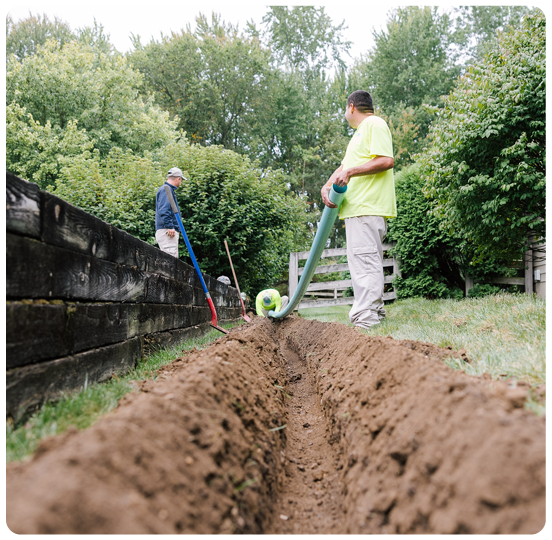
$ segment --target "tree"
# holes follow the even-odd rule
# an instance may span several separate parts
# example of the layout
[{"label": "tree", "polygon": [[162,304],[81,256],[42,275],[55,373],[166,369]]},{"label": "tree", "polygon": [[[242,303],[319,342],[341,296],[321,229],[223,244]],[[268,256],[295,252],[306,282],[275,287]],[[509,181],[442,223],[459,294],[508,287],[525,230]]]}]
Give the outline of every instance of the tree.
[{"label": "tree", "polygon": [[[341,136],[345,126],[341,114],[335,115],[332,101],[325,99],[330,84],[326,74],[333,66],[344,64],[340,56],[350,46],[341,37],[343,26],[334,27],[322,8],[300,7],[292,10],[273,8],[265,19],[266,30],[260,33],[251,22],[245,33],[240,33],[236,27],[223,23],[214,13],[210,21],[203,15],[198,17],[196,31],[187,29],[144,45],[135,37],[131,61],[145,76],[146,90],[155,92],[156,98],[165,108],[180,117],[180,126],[191,140],[203,144],[220,144],[227,148],[247,155],[264,168],[283,169],[294,192],[309,200],[309,209],[314,210],[311,223],[316,223],[320,187],[338,165],[342,156],[336,159],[335,141],[339,141],[342,151],[346,146]],[[294,45],[287,44],[288,37]]]},{"label": "tree", "polygon": [[263,35],[267,44],[272,50],[273,58],[277,65],[302,73],[306,86],[312,90],[311,84],[332,69],[345,69],[345,63],[341,55],[348,54],[352,42],[344,40],[342,34],[345,29],[343,22],[337,26],[333,25],[331,20],[325,12],[324,7],[302,6],[296,6],[290,9],[285,6],[271,6],[262,21],[265,28]]},{"label": "tree", "polygon": [[14,103],[7,106],[6,111],[6,168],[21,177],[34,182],[44,189],[58,177],[64,162],[68,157],[80,155],[92,149],[93,143],[84,130],[79,130],[76,121],[70,121],[64,129],[54,127],[48,122],[44,126],[34,120],[31,114],[27,113],[25,109]]},{"label": "tree", "polygon": [[29,56],[36,54],[39,46],[44,46],[48,40],[55,40],[60,47],[78,37],[72,31],[69,25],[55,16],[52,22],[46,14],[40,15],[34,15],[29,12],[29,17],[20,21],[14,22],[9,13],[6,18],[6,55],[8,59],[13,53],[15,60],[20,61]]},{"label": "tree", "polygon": [[[335,26],[322,7],[303,6],[290,8],[272,6],[263,19],[263,30],[259,34],[263,43],[270,49],[272,64],[279,75],[279,84],[274,85],[271,115],[273,120],[258,122],[255,132],[262,139],[271,141],[271,166],[281,167],[287,174],[292,188],[308,201],[309,221],[314,227],[321,207],[320,188],[339,165],[348,142],[350,131],[343,117],[346,98],[345,88],[346,82],[344,55],[348,54],[351,43],[343,38],[345,27],[344,22]],[[332,241],[341,243],[344,235],[332,233]],[[336,230],[342,230],[339,222]],[[334,77],[329,77],[334,69]]]},{"label": "tree", "polygon": [[[55,136],[63,137],[62,133],[72,125],[86,131],[86,136],[104,157],[114,146],[140,154],[163,146],[180,135],[175,131],[176,121],[169,118],[169,114],[161,110],[149,96],[145,101],[138,95],[142,80],[141,74],[131,68],[127,60],[119,55],[109,55],[74,40],[61,47],[54,41],[48,41],[44,47],[39,46],[36,54],[9,63],[6,79],[6,105],[25,109],[25,115],[18,114],[17,121],[8,122],[7,130],[21,129],[21,122],[27,122],[26,131],[40,131],[48,125]],[[56,176],[53,170],[50,176],[40,173],[36,180],[52,183]],[[12,160],[16,158],[20,149],[11,147],[6,150]],[[7,133],[7,144],[14,144],[18,137],[17,133]],[[31,178],[36,170],[31,170],[28,164],[23,164]]]},{"label": "tree", "polygon": [[113,225],[145,241],[155,244],[155,194],[158,187],[163,184],[167,169],[161,170],[158,164],[150,157],[140,157],[129,151],[123,151],[119,148],[113,148],[103,159],[97,150],[84,152],[78,155],[65,158],[59,174],[55,181],[55,185],[49,185],[48,189],[56,195]]},{"label": "tree", "polygon": [[423,149],[431,120],[442,95],[449,93],[462,68],[457,62],[457,47],[465,38],[463,34],[456,32],[451,18],[447,13],[442,14],[435,8],[410,6],[391,10],[385,30],[373,30],[375,45],[368,55],[357,61],[351,71],[349,83],[350,90],[363,89],[372,93],[378,113],[388,121],[392,132],[397,160],[397,170],[413,162],[413,155]]},{"label": "tree", "polygon": [[460,74],[460,67],[454,64],[450,48],[456,43],[451,18],[446,14],[440,14],[436,8],[410,6],[392,11],[385,30],[373,32],[375,47],[368,57],[357,66],[358,75],[366,90],[372,92],[378,104],[385,109],[402,105],[416,108],[425,103],[436,106],[439,102],[441,95],[447,94],[453,87],[455,78]]},{"label": "tree", "polygon": [[422,173],[426,182],[425,193],[438,202],[436,210],[448,229],[462,235],[476,246],[480,260],[489,255],[512,260],[520,257],[530,233],[545,237],[545,124],[546,118],[545,95],[545,18],[540,9],[525,18],[521,28],[499,34],[497,41],[479,63],[469,68],[445,102],[445,106],[431,130],[431,144],[421,156]]},{"label": "tree", "polygon": [[78,41],[96,50],[96,51],[107,55],[116,54],[116,50],[110,41],[110,35],[105,33],[103,25],[98,23],[94,18],[94,27],[85,27],[77,29],[77,35]]},{"label": "tree", "polygon": [[465,34],[464,49],[461,54],[466,57],[466,63],[470,63],[483,56],[488,50],[490,45],[496,38],[497,31],[504,31],[509,26],[520,27],[524,16],[530,13],[530,9],[525,6],[462,6],[452,10],[458,14],[456,25],[459,32]]},{"label": "tree", "polygon": [[74,40],[90,46],[106,54],[111,54],[116,51],[110,41],[109,34],[105,34],[103,26],[94,19],[94,26],[80,28],[73,32],[68,24],[55,16],[52,22],[46,14],[36,15],[30,13],[28,18],[14,22],[9,13],[6,17],[6,56],[9,61],[12,54],[14,60],[19,61],[38,52],[39,46],[44,46],[48,40],[54,40],[60,47]]},{"label": "tree", "polygon": [[269,76],[268,53],[262,49],[258,40],[239,34],[235,27],[222,23],[214,13],[210,24],[202,14],[197,19],[197,28],[194,33],[190,29],[162,37],[160,41],[153,40],[147,45],[142,45],[138,36],[133,39],[134,50],[129,57],[133,65],[145,76],[145,90],[155,92],[157,101],[167,110],[180,118],[179,127],[184,130],[192,141],[204,144],[219,144],[236,151],[246,152],[250,143],[250,128],[255,112],[262,107],[268,90],[267,80]]},{"label": "tree", "polygon": [[[306,248],[305,202],[289,189],[289,181],[281,170],[275,171],[213,142],[221,142],[244,153],[263,143],[259,136],[260,118],[254,112],[286,103],[301,113],[296,101],[285,89],[302,90],[300,77],[284,77],[270,66],[269,55],[256,38],[239,35],[237,29],[213,17],[211,22],[200,16],[196,32],[186,31],[141,48],[138,37],[134,60],[151,76],[144,88],[144,76],[125,58],[112,49],[101,25],[78,31],[78,38],[61,46],[51,39],[20,60],[12,56],[8,66],[6,86],[7,116],[6,156],[8,168],[100,218],[144,240],[154,243],[155,194],[171,166],[181,166],[189,180],[178,196],[190,239],[203,270],[213,275],[231,273],[223,242],[227,238],[245,291],[251,292],[278,283],[287,266],[288,252]],[[170,109],[184,112],[194,140],[210,146],[190,144],[174,120],[153,101],[151,81],[159,82],[158,93]],[[283,137],[293,134],[294,124],[289,124],[267,148],[277,156]],[[284,123],[285,110],[274,116]]]}]

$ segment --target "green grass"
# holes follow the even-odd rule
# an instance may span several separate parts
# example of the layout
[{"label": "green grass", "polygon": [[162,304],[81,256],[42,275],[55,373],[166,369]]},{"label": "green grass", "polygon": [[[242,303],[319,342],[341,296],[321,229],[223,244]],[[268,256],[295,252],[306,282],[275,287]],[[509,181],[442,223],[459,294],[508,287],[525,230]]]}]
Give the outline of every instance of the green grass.
[{"label": "green grass", "polygon": [[[478,298],[458,300],[429,300],[418,298],[399,300],[386,306],[387,316],[382,323],[364,331],[367,335],[389,335],[396,339],[408,339],[432,343],[441,347],[451,346],[455,350],[465,349],[472,362],[471,364],[452,358],[446,361],[451,367],[464,370],[467,374],[476,375],[488,373],[494,378],[515,378],[536,385],[545,383],[545,359],[546,306],[545,301],[539,298],[522,294],[502,294]],[[333,306],[326,308],[315,308],[299,310],[299,315],[306,318],[343,323],[352,326],[347,315],[351,306]]]},{"label": "green grass", "polygon": [[[156,370],[182,355],[182,351],[194,348],[203,349],[223,335],[216,330],[212,329],[203,336],[186,340],[175,346],[168,348],[159,349],[141,360],[135,369],[120,377],[116,376],[104,383],[90,385],[78,391],[66,394],[56,403],[47,403],[22,425],[16,426],[8,424],[6,431],[6,462],[23,459],[32,454],[42,439],[64,432],[68,427],[73,426],[79,429],[84,429],[92,425],[103,415],[116,407],[120,399],[127,393],[134,389],[130,382],[156,378]],[[237,324],[224,324],[225,329]]]}]

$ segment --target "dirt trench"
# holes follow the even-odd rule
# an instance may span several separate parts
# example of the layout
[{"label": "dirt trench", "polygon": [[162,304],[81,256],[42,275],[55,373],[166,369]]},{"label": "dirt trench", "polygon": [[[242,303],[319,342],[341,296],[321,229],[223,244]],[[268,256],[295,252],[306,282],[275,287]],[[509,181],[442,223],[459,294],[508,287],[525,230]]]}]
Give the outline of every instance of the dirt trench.
[{"label": "dirt trench", "polygon": [[43,442],[29,461],[7,464],[7,524],[13,532],[43,534],[258,533],[442,533],[537,533],[545,524],[545,421],[523,408],[527,387],[471,377],[447,367],[440,359],[454,353],[429,344],[367,336],[343,325],[292,318],[272,323],[262,318],[233,330],[203,351],[192,351],[159,370],[158,379],[147,382],[121,400],[119,407],[83,433],[73,430]]}]

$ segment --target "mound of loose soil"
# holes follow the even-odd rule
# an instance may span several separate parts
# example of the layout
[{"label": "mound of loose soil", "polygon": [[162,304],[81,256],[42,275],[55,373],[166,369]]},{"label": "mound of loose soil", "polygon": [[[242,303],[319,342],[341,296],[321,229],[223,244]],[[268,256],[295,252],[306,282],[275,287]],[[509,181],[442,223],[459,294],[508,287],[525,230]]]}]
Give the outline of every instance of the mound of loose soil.
[{"label": "mound of loose soil", "polygon": [[339,444],[342,457],[346,515],[344,531],[351,533],[535,533],[543,528],[545,521],[545,422],[523,408],[528,388],[509,388],[506,383],[472,377],[451,369],[433,357],[442,356],[425,343],[416,347],[425,354],[414,352],[411,341],[401,342],[386,338],[362,336],[337,324],[325,324],[301,321],[285,321],[280,331],[300,350],[310,352],[305,356],[309,371],[315,374],[318,392],[331,428],[330,438]]},{"label": "mound of loose soil", "polygon": [[117,409],[84,432],[73,431],[43,442],[31,460],[7,465],[7,524],[16,533],[371,533],[537,533],[545,524],[545,422],[523,408],[526,388],[509,388],[506,383],[471,377],[447,367],[438,358],[450,353],[432,345],[368,336],[346,326],[291,317],[274,323],[261,318],[235,329],[204,351],[194,351],[160,370],[158,378],[125,397]]},{"label": "mound of loose soil", "polygon": [[245,328],[240,332],[233,331],[205,351],[190,354],[162,370],[157,380],[143,385],[141,392],[128,395],[115,410],[86,431],[53,438],[42,444],[30,462],[8,466],[7,478],[7,522],[12,531],[20,533],[201,533],[260,532],[278,487],[278,477],[281,472],[280,451],[285,445],[285,430],[268,431],[285,423],[284,394],[273,385],[285,385],[284,363],[273,341],[259,328]]}]

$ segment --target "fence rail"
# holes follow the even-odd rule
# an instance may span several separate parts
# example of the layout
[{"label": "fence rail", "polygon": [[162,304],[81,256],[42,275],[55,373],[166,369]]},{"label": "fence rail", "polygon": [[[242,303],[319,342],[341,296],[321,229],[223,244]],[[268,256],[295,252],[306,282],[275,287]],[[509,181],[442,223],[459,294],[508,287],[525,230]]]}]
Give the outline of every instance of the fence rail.
[{"label": "fence rail", "polygon": [[[351,279],[344,279],[324,282],[310,283],[306,290],[305,295],[321,297],[327,297],[316,300],[304,300],[300,302],[296,309],[302,309],[312,307],[321,307],[353,304],[355,298],[339,296],[352,285]],[[307,259],[309,255],[309,251],[290,253],[289,272],[289,288],[288,292],[291,299],[297,288],[299,277],[303,272],[303,268],[299,268],[299,261]],[[391,275],[385,275],[384,284],[390,284],[395,276],[400,274],[400,262],[395,258],[384,258],[383,263],[383,268],[393,268]],[[349,271],[348,263],[338,263],[340,264],[320,265],[315,269],[314,274],[320,274]],[[339,257],[347,254],[346,248],[334,248],[322,251],[321,258]],[[396,291],[384,292],[383,301],[389,301],[396,299]],[[383,251],[389,251],[395,244],[387,243],[383,245]]]},{"label": "fence rail", "polygon": [[530,248],[525,253],[523,261],[520,261],[513,267],[519,270],[524,269],[524,277],[495,277],[477,281],[471,276],[466,276],[465,283],[465,292],[467,297],[470,290],[474,287],[475,283],[503,285],[515,285],[524,287],[526,293],[531,294],[535,293],[542,298],[546,298],[546,243],[542,241],[529,242]]},{"label": "fence rail", "polygon": [[[524,270],[524,277],[498,277],[490,278],[476,282],[502,285],[511,285],[524,286],[527,293],[535,293],[542,298],[546,298],[546,242],[538,241],[531,244],[531,248],[526,252],[524,260],[516,264],[515,268]],[[307,288],[305,296],[324,297],[317,300],[307,299],[300,302],[296,309],[302,309],[310,307],[322,307],[340,305],[352,305],[355,297],[342,297],[343,291],[353,286],[350,279],[323,282],[311,283]],[[304,270],[298,266],[299,261],[308,258],[310,251],[290,252],[289,271],[289,293],[290,299],[297,289],[299,278]],[[390,284],[396,275],[401,276],[400,261],[395,258],[384,258],[383,263],[384,268],[393,267],[392,275],[385,275],[384,284]],[[339,264],[320,265],[315,269],[314,274],[320,274],[349,271],[348,263],[337,263]],[[325,249],[322,253],[321,258],[346,256],[346,248]],[[476,283],[473,277],[466,275],[465,286],[466,297]],[[383,293],[384,301],[394,300],[396,296],[396,290]],[[387,243],[382,246],[384,251],[390,250],[395,244]]]}]

